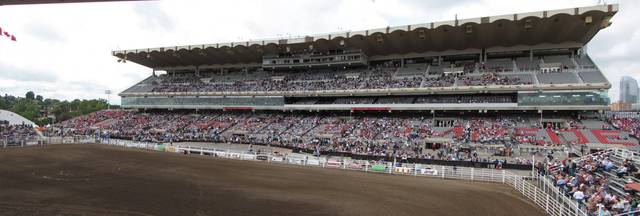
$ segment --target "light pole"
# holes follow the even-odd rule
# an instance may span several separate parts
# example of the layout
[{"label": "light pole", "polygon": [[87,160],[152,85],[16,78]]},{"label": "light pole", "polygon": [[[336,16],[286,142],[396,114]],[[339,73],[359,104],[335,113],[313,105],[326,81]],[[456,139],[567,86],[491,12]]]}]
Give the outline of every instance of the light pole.
[{"label": "light pole", "polygon": [[110,98],[111,90],[105,90],[105,94],[107,95],[107,107],[108,105],[107,109],[110,110]]}]

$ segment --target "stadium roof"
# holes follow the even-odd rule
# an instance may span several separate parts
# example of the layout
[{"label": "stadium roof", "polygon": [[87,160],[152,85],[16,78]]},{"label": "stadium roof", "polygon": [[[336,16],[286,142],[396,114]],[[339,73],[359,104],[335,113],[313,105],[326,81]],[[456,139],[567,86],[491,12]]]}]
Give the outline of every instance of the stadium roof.
[{"label": "stadium roof", "polygon": [[611,17],[618,11],[618,4],[584,7],[474,18],[363,30],[311,35],[293,38],[282,38],[222,43],[166,47],[113,51],[113,56],[153,68],[176,68],[188,66],[202,65],[224,66],[261,64],[264,54],[285,53],[287,49],[294,52],[311,48],[319,50],[346,49],[362,49],[372,59],[394,56],[398,57],[423,56],[428,52],[436,56],[445,52],[458,53],[462,52],[473,53],[480,53],[482,48],[488,51],[509,51],[509,49],[549,48],[579,48],[588,43],[600,30],[609,26]]},{"label": "stadium roof", "polygon": [[37,4],[41,4],[60,3],[78,3],[97,2],[101,2],[122,1],[150,1],[148,0],[0,0],[0,6],[5,5],[16,5]]}]

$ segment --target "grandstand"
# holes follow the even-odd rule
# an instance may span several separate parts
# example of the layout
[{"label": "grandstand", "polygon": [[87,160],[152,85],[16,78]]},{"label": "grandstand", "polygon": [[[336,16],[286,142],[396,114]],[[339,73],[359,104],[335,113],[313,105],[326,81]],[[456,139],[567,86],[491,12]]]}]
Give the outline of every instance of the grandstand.
[{"label": "grandstand", "polygon": [[[393,139],[385,135],[401,129],[391,128],[360,133],[362,127],[377,127],[381,124],[400,128],[406,116],[417,116],[419,120],[404,129],[424,138],[409,138],[408,143],[420,146],[437,135],[454,143],[485,143],[511,146],[521,141],[533,145],[566,145],[585,144],[597,147],[604,145],[635,146],[639,141],[627,131],[614,129],[601,115],[608,110],[609,99],[605,92],[612,86],[589,56],[584,47],[600,30],[609,26],[611,17],[616,14],[618,6],[614,4],[437,22],[289,38],[112,51],[120,62],[133,62],[150,68],[151,76],[120,93],[123,108],[136,109],[149,113],[130,115],[173,116],[171,110],[187,110],[182,115],[192,118],[210,118],[221,115],[234,119],[215,129],[215,139],[226,140],[225,135],[244,142],[255,142],[257,137],[269,142],[277,140],[285,145],[305,145],[317,142],[318,134],[332,147],[354,143],[382,143],[393,146]],[[310,113],[318,119],[306,128],[295,133],[285,130],[291,125],[280,120],[304,121]],[[181,131],[145,137],[153,139],[183,140]],[[468,125],[487,126],[498,124],[503,120],[516,123],[493,127],[489,132],[464,128]],[[284,141],[279,136],[286,132],[297,139]],[[444,127],[430,127],[440,122],[451,122]],[[580,128],[562,122],[577,121]],[[98,129],[110,131],[108,124]],[[475,119],[480,119],[485,123],[476,125]],[[274,131],[259,128],[281,128]],[[459,131],[457,136],[450,135],[452,131]],[[198,140],[212,139],[199,136]]]},{"label": "grandstand", "polygon": [[[524,111],[530,113],[565,111],[600,112],[607,110],[609,99],[603,94],[611,85],[583,48],[599,31],[610,25],[609,21],[617,11],[617,5],[599,5],[597,6],[484,17],[355,31],[313,35],[296,38],[284,38],[222,43],[112,51],[113,55],[123,62],[133,62],[147,67],[152,71],[151,76],[121,93],[123,108],[154,109],[230,110],[239,107],[252,110],[306,110],[323,111],[371,109],[392,111],[417,110],[440,112],[458,110],[487,112],[495,110]],[[484,103],[461,102],[433,105],[417,104],[404,96],[460,95],[466,98],[484,98],[483,94],[506,94],[518,99],[512,103],[487,107]],[[375,100],[351,100],[347,98],[375,98]],[[533,32],[541,36],[530,37]],[[562,92],[576,92],[569,95]]]}]

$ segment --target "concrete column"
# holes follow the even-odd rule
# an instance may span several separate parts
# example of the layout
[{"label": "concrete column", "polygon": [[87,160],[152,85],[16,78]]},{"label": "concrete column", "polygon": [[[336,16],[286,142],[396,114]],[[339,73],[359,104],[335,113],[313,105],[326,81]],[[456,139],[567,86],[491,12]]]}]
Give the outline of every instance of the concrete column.
[{"label": "concrete column", "polygon": [[531,50],[529,50],[529,55],[530,61],[533,61],[533,51]]},{"label": "concrete column", "polygon": [[200,77],[200,71],[198,66],[195,66],[195,73],[197,77]]}]

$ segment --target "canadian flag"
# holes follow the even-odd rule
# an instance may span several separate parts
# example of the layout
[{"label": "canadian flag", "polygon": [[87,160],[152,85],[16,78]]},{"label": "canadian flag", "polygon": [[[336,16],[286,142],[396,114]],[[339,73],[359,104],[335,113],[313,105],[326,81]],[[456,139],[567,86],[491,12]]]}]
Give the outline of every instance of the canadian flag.
[{"label": "canadian flag", "polygon": [[2,30],[2,28],[0,28],[0,36],[4,35],[5,36],[12,41],[17,41],[16,37],[14,36],[16,35],[11,34],[8,32]]}]

